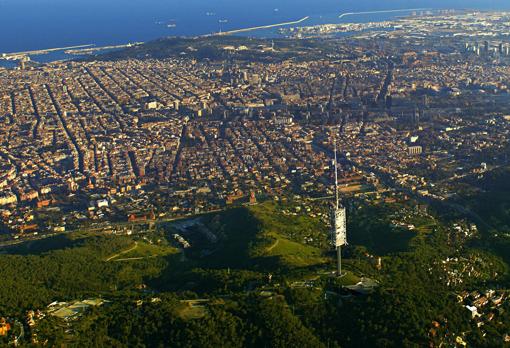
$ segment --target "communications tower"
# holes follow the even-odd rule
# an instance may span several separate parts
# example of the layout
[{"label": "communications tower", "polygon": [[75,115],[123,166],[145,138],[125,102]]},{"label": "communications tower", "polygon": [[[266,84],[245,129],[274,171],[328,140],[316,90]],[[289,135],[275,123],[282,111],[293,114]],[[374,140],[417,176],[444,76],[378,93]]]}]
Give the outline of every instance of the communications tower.
[{"label": "communications tower", "polygon": [[342,259],[341,250],[342,246],[347,244],[346,210],[344,206],[340,202],[338,190],[338,168],[337,153],[336,136],[335,134],[334,145],[334,168],[335,174],[335,201],[332,207],[331,218],[332,216],[332,230],[331,235],[332,243],[336,250],[337,254],[337,276],[342,276]]}]

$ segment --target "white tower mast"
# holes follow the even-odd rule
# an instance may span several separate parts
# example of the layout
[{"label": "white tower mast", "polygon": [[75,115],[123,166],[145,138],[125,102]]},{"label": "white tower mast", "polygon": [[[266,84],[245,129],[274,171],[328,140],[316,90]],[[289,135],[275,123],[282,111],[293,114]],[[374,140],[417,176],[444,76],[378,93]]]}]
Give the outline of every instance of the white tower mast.
[{"label": "white tower mast", "polygon": [[339,201],[338,182],[338,165],[337,152],[336,135],[335,133],[334,144],[334,159],[335,181],[335,203],[334,208],[332,212],[332,224],[333,228],[332,235],[332,240],[333,244],[336,249],[337,253],[337,275],[340,276],[342,275],[341,248],[342,246],[347,244],[346,237],[347,232],[346,221],[346,211],[345,207],[341,206]]}]

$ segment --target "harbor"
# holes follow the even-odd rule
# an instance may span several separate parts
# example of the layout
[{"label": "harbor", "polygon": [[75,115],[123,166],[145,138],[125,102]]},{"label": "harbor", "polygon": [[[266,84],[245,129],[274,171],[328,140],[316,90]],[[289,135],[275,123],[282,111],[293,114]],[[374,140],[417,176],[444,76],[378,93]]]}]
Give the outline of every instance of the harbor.
[{"label": "harbor", "polygon": [[88,48],[94,46],[93,44],[85,44],[87,45],[68,46],[70,47],[55,48],[36,50],[27,51],[10,53],[4,53],[0,54],[0,59],[5,60],[20,60],[31,56],[38,55],[44,55],[49,53],[62,51]]},{"label": "harbor", "polygon": [[126,44],[116,45],[100,46],[98,47],[94,44],[78,45],[65,47],[44,49],[19,52],[5,53],[0,53],[0,66],[14,67],[17,63],[22,68],[28,63],[32,61],[37,63],[40,62],[59,61],[72,59],[81,56],[86,56],[105,52],[115,50],[128,48],[138,46],[143,44],[143,42],[135,42]]}]

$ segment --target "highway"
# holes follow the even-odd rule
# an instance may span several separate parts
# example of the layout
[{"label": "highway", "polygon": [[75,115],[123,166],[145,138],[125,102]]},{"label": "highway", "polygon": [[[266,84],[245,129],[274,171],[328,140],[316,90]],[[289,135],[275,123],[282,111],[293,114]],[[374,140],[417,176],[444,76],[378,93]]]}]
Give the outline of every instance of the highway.
[{"label": "highway", "polygon": [[262,26],[251,27],[249,28],[239,29],[228,31],[211,34],[205,36],[222,36],[231,35],[239,33],[246,32],[263,29],[267,29],[279,27],[283,26],[299,24],[309,19],[311,17],[307,16],[298,20],[289,22],[280,23]]},{"label": "highway", "polygon": [[338,18],[343,18],[349,16],[357,15],[376,14],[395,13],[402,12],[417,11],[421,11],[432,10],[429,8],[416,8],[412,9],[407,9],[387,10],[374,11],[360,12],[348,12],[340,14]]}]

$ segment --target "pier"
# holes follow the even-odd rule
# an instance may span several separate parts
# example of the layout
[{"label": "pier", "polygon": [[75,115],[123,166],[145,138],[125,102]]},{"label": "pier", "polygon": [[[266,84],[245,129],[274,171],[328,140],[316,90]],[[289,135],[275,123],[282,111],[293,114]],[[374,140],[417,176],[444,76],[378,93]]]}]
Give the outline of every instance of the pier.
[{"label": "pier", "polygon": [[34,55],[40,55],[47,54],[53,52],[69,50],[76,49],[81,49],[91,47],[95,45],[91,44],[88,44],[86,45],[81,45],[59,48],[55,48],[36,50],[20,52],[6,53],[4,53],[0,54],[0,59],[9,60],[17,60],[27,56]]},{"label": "pier", "polygon": [[91,54],[102,51],[106,50],[110,50],[128,48],[138,46],[143,44],[143,42],[134,42],[136,43],[131,43],[119,45],[106,46],[96,47],[78,48],[65,50],[65,52],[63,53],[74,55],[84,55]]},{"label": "pier", "polygon": [[239,29],[228,31],[211,34],[205,36],[221,36],[232,35],[240,33],[247,32],[264,29],[269,29],[283,26],[299,24],[309,19],[311,17],[307,16],[295,21],[279,23],[275,24],[261,26]]},{"label": "pier", "polygon": [[423,11],[432,10],[429,8],[417,8],[413,9],[407,9],[387,10],[374,11],[358,12],[349,12],[340,14],[338,18],[343,18],[348,16],[361,15],[377,14],[394,13],[402,12],[419,11]]}]

